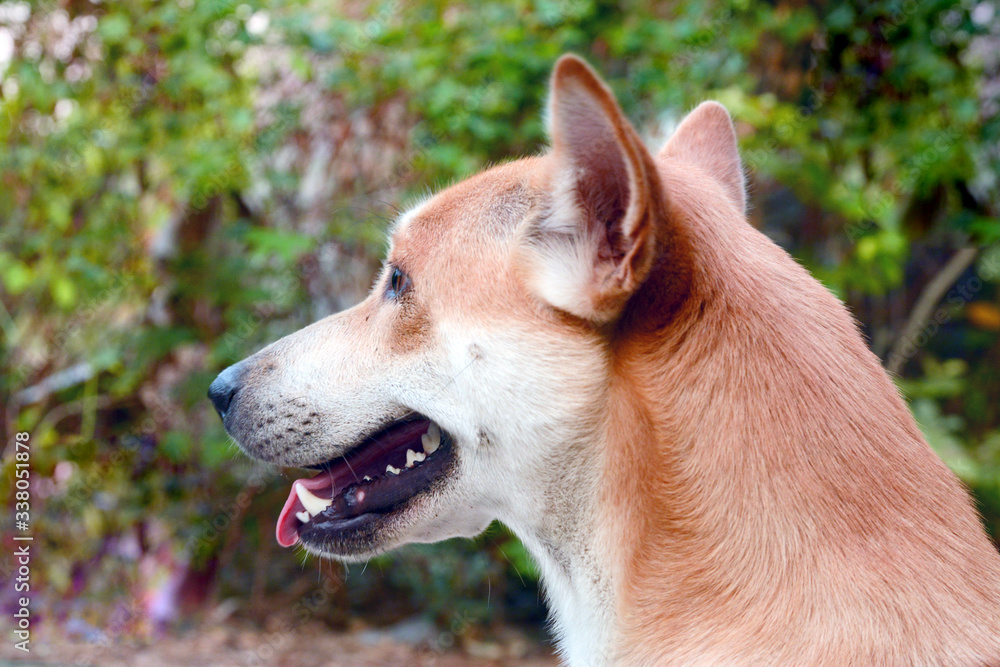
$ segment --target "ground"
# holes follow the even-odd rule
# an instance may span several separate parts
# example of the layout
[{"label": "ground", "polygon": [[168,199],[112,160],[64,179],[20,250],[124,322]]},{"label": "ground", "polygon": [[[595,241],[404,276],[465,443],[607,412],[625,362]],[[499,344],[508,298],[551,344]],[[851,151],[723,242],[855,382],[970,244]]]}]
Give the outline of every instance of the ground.
[{"label": "ground", "polygon": [[44,636],[32,641],[29,655],[17,650],[8,640],[0,648],[0,666],[12,660],[40,665],[81,665],[162,667],[180,665],[210,665],[214,667],[246,667],[260,665],[287,667],[323,665],[435,667],[522,665],[529,667],[554,667],[558,664],[550,647],[518,630],[503,628],[484,638],[455,637],[447,632],[440,632],[428,623],[418,620],[401,623],[386,629],[360,629],[350,632],[332,630],[319,623],[305,625],[291,632],[270,632],[248,621],[229,621],[205,625],[155,640],[106,646],[74,640],[58,640]]}]

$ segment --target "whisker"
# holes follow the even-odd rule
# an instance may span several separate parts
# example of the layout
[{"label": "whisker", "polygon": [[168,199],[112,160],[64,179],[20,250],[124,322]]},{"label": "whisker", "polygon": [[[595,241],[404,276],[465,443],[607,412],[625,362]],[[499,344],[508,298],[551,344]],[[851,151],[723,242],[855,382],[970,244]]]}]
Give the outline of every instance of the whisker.
[{"label": "whisker", "polygon": [[[343,457],[344,461],[351,473],[357,483],[361,482],[357,474],[350,465],[346,453]],[[327,471],[330,472],[331,480],[332,482],[332,471]]]},{"label": "whisker", "polygon": [[496,537],[491,537],[494,544],[508,563],[512,567],[519,578],[523,587],[527,585],[519,569],[516,564],[511,561],[504,551],[502,547]]}]

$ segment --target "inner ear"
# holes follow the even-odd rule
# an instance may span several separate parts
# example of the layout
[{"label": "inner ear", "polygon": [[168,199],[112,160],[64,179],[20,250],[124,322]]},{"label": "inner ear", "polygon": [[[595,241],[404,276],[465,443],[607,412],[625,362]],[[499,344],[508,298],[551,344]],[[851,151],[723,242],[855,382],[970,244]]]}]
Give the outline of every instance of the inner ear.
[{"label": "inner ear", "polygon": [[575,81],[570,85],[554,91],[550,114],[553,152],[557,167],[556,197],[570,196],[579,209],[582,224],[601,226],[608,237],[618,236],[615,227],[626,215],[632,188],[630,182],[633,175],[625,159],[616,130],[599,101],[590,91],[578,90],[579,82]]},{"label": "inner ear", "polygon": [[535,292],[556,307],[588,320],[605,323],[617,318],[629,297],[647,277],[657,247],[654,238],[655,198],[661,189],[652,159],[607,87],[586,63],[574,56],[563,56],[557,64],[552,77],[548,119],[551,141],[549,186],[552,197],[551,209],[526,231],[526,262]]}]

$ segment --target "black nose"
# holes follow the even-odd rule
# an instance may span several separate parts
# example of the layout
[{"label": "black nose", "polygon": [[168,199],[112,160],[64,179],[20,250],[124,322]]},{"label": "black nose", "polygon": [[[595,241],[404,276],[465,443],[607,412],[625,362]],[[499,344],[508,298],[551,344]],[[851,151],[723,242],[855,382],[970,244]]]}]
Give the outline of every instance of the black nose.
[{"label": "black nose", "polygon": [[234,397],[239,389],[239,364],[235,364],[222,371],[211,384],[208,391],[208,396],[212,402],[220,417],[224,419],[226,413],[229,409]]}]

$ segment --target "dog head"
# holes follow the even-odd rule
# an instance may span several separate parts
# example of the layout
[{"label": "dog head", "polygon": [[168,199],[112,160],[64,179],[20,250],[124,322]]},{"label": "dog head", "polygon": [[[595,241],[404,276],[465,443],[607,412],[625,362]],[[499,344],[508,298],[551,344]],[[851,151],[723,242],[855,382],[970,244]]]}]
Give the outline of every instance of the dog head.
[{"label": "dog head", "polygon": [[[477,534],[497,517],[513,525],[534,523],[575,506],[586,508],[598,471],[594,463],[607,409],[609,367],[623,332],[663,323],[684,291],[683,261],[665,224],[667,204],[656,163],[622,113],[609,89],[582,60],[564,55],[552,74],[548,120],[552,146],[546,154],[495,167],[449,188],[413,208],[395,223],[383,272],[365,302],[283,338],[218,375],[209,392],[227,430],[250,457],[284,466],[316,469],[315,477],[296,481],[278,521],[278,541],[287,546],[300,541],[311,552],[358,560],[403,544]],[[694,111],[665,150],[699,167],[710,197],[743,214],[742,181],[731,122],[723,108],[711,104]],[[714,142],[712,151],[690,150]]]}]

